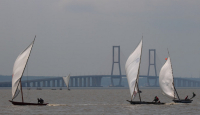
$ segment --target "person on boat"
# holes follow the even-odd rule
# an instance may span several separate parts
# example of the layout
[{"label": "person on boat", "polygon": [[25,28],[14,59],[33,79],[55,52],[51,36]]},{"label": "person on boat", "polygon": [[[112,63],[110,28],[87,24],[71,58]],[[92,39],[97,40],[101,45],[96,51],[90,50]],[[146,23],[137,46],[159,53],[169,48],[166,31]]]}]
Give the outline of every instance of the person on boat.
[{"label": "person on boat", "polygon": [[38,103],[39,104],[40,103],[40,99],[38,98],[37,97]]},{"label": "person on boat", "polygon": [[193,91],[193,95],[190,99],[194,98],[196,95]]},{"label": "person on boat", "polygon": [[39,98],[41,99],[37,98],[38,102],[38,104],[43,104],[44,102],[45,101],[41,98]]},{"label": "person on boat", "polygon": [[43,104],[44,102],[44,101],[41,97],[40,99],[40,103]]},{"label": "person on boat", "polygon": [[159,99],[156,95],[153,101],[157,103],[159,100]]},{"label": "person on boat", "polygon": [[188,96],[186,96],[185,100],[189,99],[188,98]]}]

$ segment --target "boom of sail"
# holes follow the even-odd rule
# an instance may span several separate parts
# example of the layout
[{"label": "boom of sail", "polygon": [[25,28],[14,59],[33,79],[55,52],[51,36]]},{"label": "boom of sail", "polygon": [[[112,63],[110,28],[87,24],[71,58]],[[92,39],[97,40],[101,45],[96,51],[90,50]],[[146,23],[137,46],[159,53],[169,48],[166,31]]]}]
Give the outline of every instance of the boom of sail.
[{"label": "boom of sail", "polygon": [[137,47],[129,57],[126,62],[125,66],[126,74],[127,78],[130,91],[131,96],[131,100],[135,98],[135,97],[138,92],[138,81],[140,66],[141,59],[142,47],[142,39],[141,41]]},{"label": "boom of sail", "polygon": [[175,91],[173,83],[173,72],[171,62],[170,57],[168,57],[167,60],[163,66],[160,71],[159,78],[159,84],[164,94],[170,97],[171,98],[176,98]]},{"label": "boom of sail", "polygon": [[21,89],[21,79],[25,68],[29,57],[34,43],[34,40],[24,51],[20,53],[16,60],[14,64],[13,70],[12,81],[12,100],[18,95]]}]

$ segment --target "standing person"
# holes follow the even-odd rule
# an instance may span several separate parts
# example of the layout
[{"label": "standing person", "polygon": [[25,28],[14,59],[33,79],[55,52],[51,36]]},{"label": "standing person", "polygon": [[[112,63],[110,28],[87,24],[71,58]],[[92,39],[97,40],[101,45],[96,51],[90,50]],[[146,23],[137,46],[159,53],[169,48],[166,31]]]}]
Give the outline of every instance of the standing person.
[{"label": "standing person", "polygon": [[197,96],[196,95],[193,91],[193,97]]},{"label": "standing person", "polygon": [[194,98],[196,95],[193,91],[193,95],[190,99]]}]

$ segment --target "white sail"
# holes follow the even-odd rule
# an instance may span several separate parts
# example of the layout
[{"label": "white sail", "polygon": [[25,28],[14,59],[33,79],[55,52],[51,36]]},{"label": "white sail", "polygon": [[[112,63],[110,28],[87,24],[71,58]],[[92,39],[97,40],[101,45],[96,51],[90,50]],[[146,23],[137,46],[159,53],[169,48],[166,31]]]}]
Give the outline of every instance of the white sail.
[{"label": "white sail", "polygon": [[134,51],[129,57],[126,62],[125,68],[126,72],[126,74],[129,86],[130,92],[132,98],[133,100],[138,92],[137,84],[135,83],[138,83],[138,79],[140,66],[141,57],[142,49],[142,39],[141,41],[137,47]]},{"label": "white sail", "polygon": [[69,75],[65,77],[63,77],[63,79],[68,89],[69,87],[69,85],[70,75]]},{"label": "white sail", "polygon": [[12,81],[12,99],[13,99],[17,96],[20,91],[21,87],[21,82],[20,84],[21,78],[22,76],[27,62],[32,48],[34,41],[21,53],[20,54],[17,58],[14,64],[13,70]]},{"label": "white sail", "polygon": [[176,98],[175,95],[174,91],[173,78],[172,67],[170,58],[169,56],[167,60],[161,69],[160,71],[159,78],[159,84],[163,92],[163,93],[172,98]]}]

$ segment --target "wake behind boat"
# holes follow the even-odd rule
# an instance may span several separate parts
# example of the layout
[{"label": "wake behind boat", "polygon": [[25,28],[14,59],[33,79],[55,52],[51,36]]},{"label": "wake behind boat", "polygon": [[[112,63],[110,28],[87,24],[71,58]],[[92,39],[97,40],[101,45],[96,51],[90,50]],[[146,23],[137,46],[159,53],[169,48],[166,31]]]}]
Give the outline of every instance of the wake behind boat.
[{"label": "wake behind boat", "polygon": [[[141,101],[141,99],[139,87],[138,85],[139,81],[140,64],[141,62],[142,46],[142,39],[141,41],[137,47],[134,51],[129,57],[126,62],[125,69],[129,87],[131,96],[131,100],[126,100],[131,104],[163,104],[165,103],[161,103],[159,102],[161,101],[157,100],[153,102],[149,102]],[[133,101],[137,94],[138,93],[139,93],[139,97],[140,101]]]},{"label": "wake behind boat", "polygon": [[197,95],[193,93],[193,97],[189,99],[188,100],[188,96],[184,99],[180,99],[177,91],[176,90],[175,86],[174,85],[174,79],[172,66],[169,54],[169,50],[168,52],[168,56],[167,60],[163,66],[160,71],[159,78],[159,83],[162,90],[164,94],[171,98],[172,98],[175,103],[190,103],[194,100],[190,100],[196,96]]},{"label": "wake behind boat", "polygon": [[[43,103],[43,100],[41,99],[38,100],[38,103],[32,103],[24,102],[23,95],[22,87],[21,83],[21,79],[22,77],[27,63],[33,46],[36,36],[35,37],[32,43],[21,53],[20,54],[17,58],[14,64],[13,70],[12,81],[12,100],[10,100],[9,101],[14,105],[46,105],[49,103]],[[17,102],[13,101],[14,98],[15,99],[17,97],[20,92],[21,92],[22,100],[22,102]]]}]

